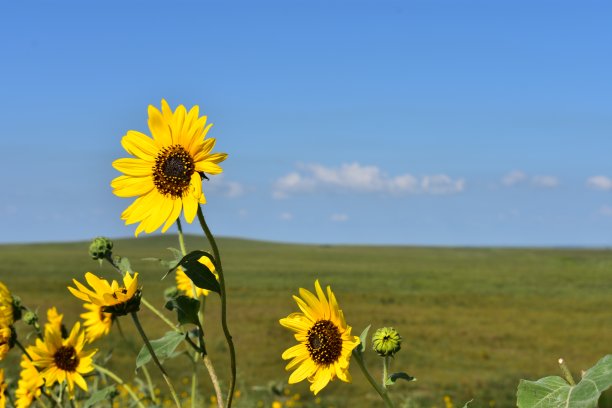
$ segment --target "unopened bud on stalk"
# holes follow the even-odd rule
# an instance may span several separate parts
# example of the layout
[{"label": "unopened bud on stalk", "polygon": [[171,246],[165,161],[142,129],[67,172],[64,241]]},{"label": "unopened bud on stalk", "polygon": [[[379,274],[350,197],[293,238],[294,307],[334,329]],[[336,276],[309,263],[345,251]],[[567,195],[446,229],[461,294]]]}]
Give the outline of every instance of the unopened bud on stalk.
[{"label": "unopened bud on stalk", "polygon": [[23,316],[23,321],[28,325],[34,325],[38,322],[38,318],[37,314],[31,311],[27,311]]},{"label": "unopened bud on stalk", "polygon": [[104,259],[112,254],[113,242],[109,239],[105,237],[96,237],[92,242],[89,247],[89,253],[91,257],[95,260],[100,260]]},{"label": "unopened bud on stalk", "polygon": [[400,350],[401,346],[402,339],[398,332],[394,328],[390,327],[385,327],[377,330],[374,334],[372,338],[373,350],[381,356],[392,356]]}]

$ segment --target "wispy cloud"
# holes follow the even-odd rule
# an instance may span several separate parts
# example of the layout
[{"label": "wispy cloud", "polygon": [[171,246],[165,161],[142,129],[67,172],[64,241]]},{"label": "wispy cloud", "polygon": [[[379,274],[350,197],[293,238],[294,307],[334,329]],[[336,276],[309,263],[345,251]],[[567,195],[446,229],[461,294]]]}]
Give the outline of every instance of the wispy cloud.
[{"label": "wispy cloud", "polygon": [[299,165],[297,171],[292,172],[278,179],[275,183],[273,189],[273,197],[278,199],[285,198],[292,194],[301,193],[311,193],[319,191],[340,191],[358,193],[414,194],[418,193],[435,194],[448,194],[462,192],[465,187],[465,179],[454,179],[444,174],[426,175],[419,178],[410,174],[404,174],[393,177],[388,175],[375,165],[362,165],[358,163],[343,164],[339,167],[330,167],[315,163]]},{"label": "wispy cloud", "polygon": [[234,198],[242,196],[245,192],[245,187],[241,183],[234,181],[230,181],[226,180],[223,174],[211,178],[207,183],[204,179],[204,190],[205,192],[209,191],[230,198]]},{"label": "wispy cloud", "polygon": [[284,212],[279,215],[279,218],[284,221],[289,221],[293,219],[293,214],[289,212]]},{"label": "wispy cloud", "polygon": [[552,188],[557,187],[559,184],[559,179],[553,176],[543,175],[537,175],[532,178],[532,184],[537,187]]},{"label": "wispy cloud", "polygon": [[507,186],[511,186],[519,183],[527,179],[527,175],[521,171],[517,170],[515,170],[506,174],[502,179],[502,184],[506,185]]},{"label": "wispy cloud", "polygon": [[347,214],[346,214],[340,213],[342,214],[333,214],[330,216],[330,220],[334,222],[344,222],[348,221],[349,217]]},{"label": "wispy cloud", "polygon": [[543,188],[553,188],[558,186],[560,182],[558,178],[554,176],[548,175],[538,175],[530,176],[524,172],[519,170],[513,170],[502,177],[501,181],[502,185],[510,187],[516,185],[529,183],[533,186]]},{"label": "wispy cloud", "polygon": [[608,177],[601,175],[597,175],[599,176],[593,176],[587,179],[587,185],[592,188],[594,189],[601,190],[612,190],[612,179]]},{"label": "wispy cloud", "polygon": [[604,216],[608,217],[612,217],[612,206],[608,205],[603,205],[600,209],[599,213]]}]

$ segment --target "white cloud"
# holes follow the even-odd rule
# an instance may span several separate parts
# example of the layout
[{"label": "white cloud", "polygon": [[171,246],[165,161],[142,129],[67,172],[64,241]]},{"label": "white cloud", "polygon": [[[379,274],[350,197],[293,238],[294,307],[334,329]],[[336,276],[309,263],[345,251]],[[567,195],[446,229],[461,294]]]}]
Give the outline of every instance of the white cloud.
[{"label": "white cloud", "polygon": [[344,222],[348,220],[349,218],[350,217],[346,214],[333,214],[330,216],[330,220],[334,222]]},{"label": "white cloud", "polygon": [[552,176],[541,175],[537,175],[532,178],[532,182],[534,186],[540,187],[551,188],[555,187],[559,185],[559,181],[556,177]]},{"label": "white cloud", "polygon": [[607,216],[612,217],[612,206],[608,205],[603,205],[600,209],[599,213],[604,216]]},{"label": "white cloud", "polygon": [[378,193],[397,194],[416,193],[445,194],[462,192],[466,184],[463,179],[453,179],[444,174],[428,175],[418,178],[410,174],[404,174],[393,177],[389,176],[378,167],[373,165],[362,165],[358,163],[343,164],[336,168],[314,163],[310,164],[298,165],[299,171],[292,172],[280,178],[275,182],[273,190],[273,197],[278,199],[287,198],[290,194],[301,193],[310,193],[323,190],[330,191],[338,191],[362,193]]},{"label": "white cloud", "polygon": [[506,185],[507,186],[511,186],[523,181],[527,178],[527,175],[521,171],[517,170],[514,170],[505,175],[502,179],[502,184]]},{"label": "white cloud", "polygon": [[284,221],[289,221],[293,219],[293,214],[289,212],[284,212],[279,215],[279,218]]},{"label": "white cloud", "polygon": [[587,179],[587,185],[592,188],[594,189],[603,190],[612,190],[612,179],[605,176],[599,175],[598,176],[594,176]]},{"label": "white cloud", "polygon": [[203,180],[203,186],[205,194],[209,191],[230,198],[234,198],[242,196],[245,192],[245,187],[241,183],[233,181],[227,181],[223,174],[216,176],[212,177],[209,181]]}]

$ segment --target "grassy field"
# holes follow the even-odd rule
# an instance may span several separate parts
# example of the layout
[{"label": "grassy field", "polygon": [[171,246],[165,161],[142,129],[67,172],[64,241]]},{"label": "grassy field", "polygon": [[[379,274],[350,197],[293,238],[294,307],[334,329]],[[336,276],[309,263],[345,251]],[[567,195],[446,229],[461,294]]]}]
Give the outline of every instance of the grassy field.
[{"label": "grassy field", "polygon": [[[450,395],[458,406],[473,398],[473,407],[514,406],[516,387],[520,378],[534,379],[558,373],[557,358],[564,357],[577,376],[604,355],[612,352],[612,250],[457,248],[294,245],[221,238],[220,246],[228,283],[230,328],[237,346],[239,383],[243,402],[256,386],[264,386],[273,381],[283,382],[288,378],[280,354],[293,343],[292,335],[278,324],[278,319],[298,309],[291,297],[301,286],[312,290],[315,279],[332,286],[347,319],[356,334],[371,322],[374,328],[390,324],[399,330],[404,339],[402,350],[392,364],[418,378],[417,382],[399,384],[393,391],[398,400],[408,398],[422,406],[443,406],[443,396]],[[65,289],[73,277],[80,278],[88,270],[113,279],[115,275],[107,265],[101,267],[87,256],[87,243],[0,245],[0,279],[31,308],[43,311],[56,304],[70,326],[82,311],[81,303]],[[142,276],[144,297],[163,308],[163,290],[174,281],[159,281],[164,271],[160,265],[141,260],[146,257],[170,257],[169,246],[178,247],[175,236],[164,236],[115,241],[115,254],[130,257],[133,266]],[[380,405],[355,364],[351,369],[354,381],[351,385],[336,382],[322,391],[322,399],[340,407],[376,407]],[[228,367],[224,341],[219,328],[219,300],[211,296],[206,305],[206,327],[209,353],[223,379]],[[134,376],[133,356],[115,333],[108,341],[99,341],[97,347],[104,353],[114,350],[109,365],[128,380]],[[142,320],[153,338],[167,331],[148,310],[141,310]],[[171,361],[169,367],[179,376],[188,375],[184,361]],[[15,349],[2,364],[14,375],[17,353]],[[205,240],[188,236],[188,249],[206,248]],[[292,386],[292,392],[308,398],[307,384]],[[377,358],[372,352],[368,360],[378,376]],[[122,326],[126,332],[133,333],[130,320],[123,317]],[[213,393],[204,377],[201,382],[207,396]]]}]

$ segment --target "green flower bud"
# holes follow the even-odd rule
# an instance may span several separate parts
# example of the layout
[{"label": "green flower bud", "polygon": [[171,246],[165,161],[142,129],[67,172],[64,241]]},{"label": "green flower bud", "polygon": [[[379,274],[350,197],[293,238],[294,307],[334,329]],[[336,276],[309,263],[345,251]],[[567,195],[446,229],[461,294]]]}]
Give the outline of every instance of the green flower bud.
[{"label": "green flower bud", "polygon": [[112,254],[113,243],[110,239],[103,237],[96,237],[92,242],[89,247],[89,255],[95,260],[101,260]]},{"label": "green flower bud", "polygon": [[23,319],[25,323],[29,325],[34,325],[37,321],[38,323],[38,318],[37,314],[31,311],[27,311],[23,316]]},{"label": "green flower bud", "polygon": [[401,346],[402,339],[398,332],[394,328],[390,327],[385,327],[377,330],[374,334],[372,338],[373,350],[381,356],[392,356],[400,350]]},{"label": "green flower bud", "polygon": [[22,308],[23,310],[22,302],[20,297],[16,295],[12,295],[12,299],[13,317],[14,322],[19,321],[22,317]]},{"label": "green flower bud", "polygon": [[177,287],[176,286],[172,286],[165,289],[164,293],[164,297],[166,300],[170,300],[175,298],[179,296],[179,291]]}]

